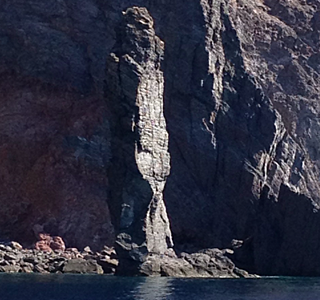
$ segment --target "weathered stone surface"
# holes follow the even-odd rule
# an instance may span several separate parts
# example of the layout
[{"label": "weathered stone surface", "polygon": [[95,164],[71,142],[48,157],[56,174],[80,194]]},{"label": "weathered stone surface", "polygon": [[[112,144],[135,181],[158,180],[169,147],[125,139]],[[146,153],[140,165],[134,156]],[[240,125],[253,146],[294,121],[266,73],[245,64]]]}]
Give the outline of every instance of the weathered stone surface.
[{"label": "weathered stone surface", "polygon": [[161,276],[184,277],[204,277],[208,278],[212,277],[217,278],[235,278],[244,277],[248,278],[257,276],[248,274],[245,270],[238,269],[231,260],[224,255],[225,252],[218,249],[206,249],[201,252],[189,254],[183,252],[180,257],[172,257],[164,255],[160,256],[157,255],[148,257],[148,259],[140,266],[140,273],[143,275],[154,276],[156,275]]},{"label": "weathered stone surface", "polygon": [[34,271],[40,273],[49,273],[48,268],[48,266],[43,263],[38,263],[40,264],[36,264],[34,267]]},{"label": "weathered stone surface", "polygon": [[119,261],[116,259],[111,259],[110,257],[106,256],[104,257],[100,257],[97,262],[102,268],[105,275],[106,274],[115,273],[116,268],[118,267]]},{"label": "weathered stone surface", "polygon": [[[13,249],[7,246],[5,246],[0,252],[0,267],[1,265],[0,272],[17,273],[17,272],[30,273],[36,272],[37,273],[53,273],[57,274],[62,272],[69,273],[77,273],[114,274],[119,261],[115,258],[114,249],[108,248],[110,255],[105,253],[96,252],[91,254],[84,252],[80,253],[77,249],[68,249],[64,251],[50,251],[50,252],[32,249]],[[108,249],[104,246],[104,250]]]},{"label": "weathered stone surface", "polygon": [[5,252],[4,259],[8,261],[13,261],[20,260],[21,256],[21,254],[19,255],[17,255],[11,252],[7,252],[6,254]]},{"label": "weathered stone surface", "polygon": [[36,224],[41,223],[46,231],[53,236],[57,235],[62,237],[68,245],[82,248],[90,242],[92,247],[98,249],[107,244],[111,246],[114,240],[114,231],[111,221],[107,200],[107,180],[105,166],[109,156],[107,138],[99,136],[99,131],[105,132],[104,128],[108,128],[107,121],[102,119],[104,114],[103,101],[82,96],[73,92],[63,91],[51,86],[46,86],[40,81],[27,79],[17,75],[6,75],[6,79],[1,80],[0,89],[3,95],[1,99],[3,108],[0,127],[2,132],[1,145],[1,166],[0,170],[1,182],[0,200],[2,204],[0,208],[0,237],[9,236],[27,246],[31,246],[35,241],[32,228]]},{"label": "weathered stone surface", "polygon": [[50,248],[55,251],[64,251],[66,247],[65,248],[65,244],[61,237],[55,236],[55,238],[54,236],[50,242]]},{"label": "weathered stone surface", "polygon": [[90,247],[88,246],[87,246],[84,248],[84,252],[91,254],[93,254],[93,252],[92,252]]},{"label": "weathered stone surface", "polygon": [[97,264],[97,262],[93,260],[76,259],[72,259],[67,262],[64,266],[62,272],[65,273],[87,274],[103,274],[103,270],[101,266]]},{"label": "weathered stone surface", "polygon": [[14,249],[18,250],[22,250],[23,249],[22,245],[17,242],[13,241],[11,243],[10,241],[10,246]]},{"label": "weathered stone surface", "polygon": [[165,183],[170,171],[170,158],[168,150],[168,137],[163,111],[163,74],[160,68],[165,44],[154,34],[153,20],[145,8],[132,7],[125,12],[116,45],[107,63],[107,97],[111,115],[111,127],[114,163],[109,171],[113,184],[112,197],[111,201],[121,201],[121,213],[119,223],[120,233],[116,242],[120,263],[119,272],[123,271],[128,273],[126,265],[128,261],[143,262],[149,253],[163,254],[168,248],[173,246],[170,228],[163,197]]},{"label": "weathered stone surface", "polygon": [[[51,236],[62,236],[68,246],[82,248],[88,245],[93,249],[113,244],[116,231],[128,226],[131,240],[124,235],[117,240],[133,260],[143,262],[151,248],[165,249],[171,242],[165,210],[169,216],[173,238],[178,248],[200,249],[210,247],[232,247],[232,240],[243,241],[234,248],[233,260],[248,270],[262,274],[319,275],[319,215],[319,111],[320,62],[319,45],[319,1],[232,0],[158,1],[139,0],[105,1],[96,0],[30,1],[13,0],[2,4],[0,10],[0,85],[1,97],[0,128],[0,239],[13,239],[30,246],[35,242],[32,227],[40,223]],[[166,148],[165,130],[149,124],[154,118],[142,109],[146,102],[159,109],[158,100],[163,98],[172,168],[164,192],[165,206],[160,198],[149,219],[146,205],[163,190],[164,177],[168,175],[168,167],[159,173],[158,158],[149,160],[150,148],[157,154],[151,133],[157,134],[162,148]],[[137,18],[127,13],[120,38],[116,38],[123,10],[135,5],[145,6],[153,17],[154,23],[145,12]],[[113,64],[108,60],[108,79],[105,78],[105,62],[112,49]],[[156,55],[163,58],[162,67],[149,68],[148,62],[160,63]],[[138,198],[142,206],[132,209],[131,197]],[[156,40],[153,28],[166,46],[164,51]],[[167,166],[169,156],[165,155],[159,166]],[[122,87],[110,78],[121,78]],[[105,100],[101,88],[106,79]],[[164,97],[157,93],[164,84]],[[151,88],[146,88],[146,83],[154,83]],[[133,169],[137,173],[127,176]],[[115,49],[123,50],[120,56]]]},{"label": "weathered stone surface", "polygon": [[33,266],[22,266],[21,269],[23,273],[33,273]]},{"label": "weathered stone surface", "polygon": [[43,241],[38,241],[35,245],[35,249],[40,251],[51,252],[52,252],[52,250],[46,241],[42,240]]},{"label": "weathered stone surface", "polygon": [[4,266],[0,266],[0,272],[11,273],[18,273],[21,269],[21,267],[17,265],[8,265]]}]

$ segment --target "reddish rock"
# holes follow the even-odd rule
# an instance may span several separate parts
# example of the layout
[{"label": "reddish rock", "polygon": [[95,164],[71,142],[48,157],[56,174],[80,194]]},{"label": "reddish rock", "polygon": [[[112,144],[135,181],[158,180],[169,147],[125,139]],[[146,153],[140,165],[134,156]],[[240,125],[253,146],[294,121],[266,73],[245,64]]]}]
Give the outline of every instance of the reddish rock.
[{"label": "reddish rock", "polygon": [[65,244],[62,238],[58,236],[54,236],[56,237],[53,237],[51,243],[50,241],[50,246],[52,250],[65,251]]},{"label": "reddish rock", "polygon": [[75,258],[76,258],[75,254],[74,253],[64,252],[61,254],[61,257],[66,258],[68,260]]},{"label": "reddish rock", "polygon": [[41,241],[45,241],[49,244],[50,244],[51,238],[51,236],[49,234],[45,233],[39,233],[38,235],[38,239]]},{"label": "reddish rock", "polygon": [[40,241],[38,241],[35,245],[35,249],[41,251],[48,252],[52,252],[52,250],[46,241],[42,240]]}]

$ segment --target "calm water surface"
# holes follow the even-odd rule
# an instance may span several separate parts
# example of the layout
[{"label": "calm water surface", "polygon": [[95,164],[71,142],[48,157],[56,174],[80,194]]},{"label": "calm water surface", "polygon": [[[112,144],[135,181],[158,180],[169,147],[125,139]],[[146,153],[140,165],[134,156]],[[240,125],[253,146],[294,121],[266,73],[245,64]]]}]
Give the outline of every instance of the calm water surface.
[{"label": "calm water surface", "polygon": [[312,300],[320,300],[320,278],[275,278],[253,279],[182,279],[160,278],[124,278],[109,276],[67,275],[40,275],[20,274],[16,275],[0,274],[0,300],[10,300],[127,300],[131,299],[144,300],[157,300],[161,299],[176,300],[205,300],[209,299],[216,300]]}]

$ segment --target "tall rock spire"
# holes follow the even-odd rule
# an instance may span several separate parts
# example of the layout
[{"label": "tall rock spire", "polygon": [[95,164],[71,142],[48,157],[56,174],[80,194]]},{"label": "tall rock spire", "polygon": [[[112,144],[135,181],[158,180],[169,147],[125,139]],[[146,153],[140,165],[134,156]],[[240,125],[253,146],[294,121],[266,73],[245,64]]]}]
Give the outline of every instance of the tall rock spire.
[{"label": "tall rock spire", "polygon": [[112,166],[109,171],[111,182],[111,196],[114,203],[122,203],[118,210],[122,212],[117,220],[120,231],[117,239],[117,243],[120,262],[119,272],[129,270],[127,263],[132,269],[133,274],[141,263],[146,260],[149,254],[163,254],[169,248],[173,246],[169,222],[163,198],[163,192],[167,177],[170,172],[170,156],[168,150],[168,135],[163,110],[163,96],[164,78],[160,67],[164,49],[164,44],[155,34],[153,26],[153,20],[145,8],[132,7],[123,14],[123,23],[119,29],[117,41],[107,63],[106,95],[112,120],[113,150]]}]

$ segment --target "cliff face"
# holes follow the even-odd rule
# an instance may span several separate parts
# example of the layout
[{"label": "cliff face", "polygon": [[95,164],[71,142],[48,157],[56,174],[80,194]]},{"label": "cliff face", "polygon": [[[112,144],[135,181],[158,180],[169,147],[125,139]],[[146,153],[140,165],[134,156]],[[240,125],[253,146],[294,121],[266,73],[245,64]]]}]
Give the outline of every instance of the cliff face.
[{"label": "cliff face", "polygon": [[[211,247],[235,247],[234,259],[239,266],[260,274],[319,275],[319,206],[320,202],[318,145],[320,141],[319,128],[320,7],[318,1],[278,1],[266,0],[244,1],[211,0],[188,1],[120,1],[115,4],[100,0],[65,1],[15,1],[1,1],[0,19],[1,127],[0,237],[20,240],[28,244],[33,242],[32,226],[42,224],[48,233],[61,235],[69,245],[99,247],[116,241],[126,260],[143,262],[146,253],[164,253],[174,243],[177,250],[195,250]],[[123,15],[122,11],[134,6],[144,6],[144,9],[133,8]]]}]

